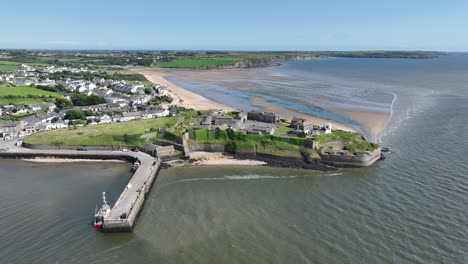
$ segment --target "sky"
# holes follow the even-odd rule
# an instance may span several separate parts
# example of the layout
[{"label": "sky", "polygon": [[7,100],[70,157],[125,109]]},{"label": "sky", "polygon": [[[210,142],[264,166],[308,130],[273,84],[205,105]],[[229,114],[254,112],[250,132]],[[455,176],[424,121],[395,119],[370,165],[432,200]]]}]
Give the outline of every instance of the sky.
[{"label": "sky", "polygon": [[0,0],[0,48],[55,49],[122,49],[217,50],[377,50],[411,50],[468,51],[468,0],[342,0],[280,0],[213,0],[183,1],[135,0],[131,1],[85,0],[62,1],[50,0],[26,0],[20,1]]}]

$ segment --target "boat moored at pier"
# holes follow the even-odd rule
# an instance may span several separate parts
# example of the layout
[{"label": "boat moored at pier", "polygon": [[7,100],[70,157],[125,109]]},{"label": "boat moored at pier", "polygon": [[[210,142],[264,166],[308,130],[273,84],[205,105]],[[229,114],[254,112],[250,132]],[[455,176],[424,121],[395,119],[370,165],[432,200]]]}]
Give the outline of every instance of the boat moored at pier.
[{"label": "boat moored at pier", "polygon": [[110,212],[111,211],[111,207],[107,204],[105,193],[104,191],[102,194],[102,203],[103,203],[100,209],[95,212],[94,224],[93,224],[96,229],[100,229],[103,227],[104,219]]}]

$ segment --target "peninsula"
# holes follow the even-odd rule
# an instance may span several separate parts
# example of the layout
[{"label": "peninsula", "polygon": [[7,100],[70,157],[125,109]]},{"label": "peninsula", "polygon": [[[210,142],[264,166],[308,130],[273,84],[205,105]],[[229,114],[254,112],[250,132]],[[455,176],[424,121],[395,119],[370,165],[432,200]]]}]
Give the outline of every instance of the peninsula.
[{"label": "peninsula", "polygon": [[[242,112],[189,91],[168,81],[165,76],[138,66],[173,67],[192,67],[202,69],[221,66],[230,68],[266,66],[284,60],[307,59],[326,56],[365,56],[430,57],[433,53],[410,52],[337,53],[317,52],[280,52],[264,53],[208,52],[191,53],[179,52],[55,52],[3,51],[1,63],[5,66],[1,75],[0,94],[8,104],[2,104],[0,135],[3,140],[34,149],[107,150],[138,149],[163,159],[176,158],[191,158],[190,153],[203,151],[228,153],[239,159],[256,159],[273,166],[297,167],[319,169],[327,169],[330,164],[340,166],[368,166],[380,158],[380,146],[365,140],[363,136],[352,128],[335,121],[304,115],[279,115],[272,112],[255,110]],[[247,62],[246,66],[238,65]]]}]

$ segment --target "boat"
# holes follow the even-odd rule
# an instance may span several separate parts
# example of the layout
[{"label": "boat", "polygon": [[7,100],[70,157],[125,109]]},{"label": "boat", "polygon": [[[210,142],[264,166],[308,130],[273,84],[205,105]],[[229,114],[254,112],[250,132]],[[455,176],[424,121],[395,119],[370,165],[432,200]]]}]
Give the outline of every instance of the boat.
[{"label": "boat", "polygon": [[133,166],[130,171],[133,173],[137,171],[137,170],[141,164],[139,160],[136,160],[133,165]]},{"label": "boat", "polygon": [[103,203],[100,209],[95,212],[94,227],[97,229],[101,229],[103,226],[104,220],[106,216],[110,213],[111,209],[106,200],[105,192],[103,192],[102,195],[102,203]]}]

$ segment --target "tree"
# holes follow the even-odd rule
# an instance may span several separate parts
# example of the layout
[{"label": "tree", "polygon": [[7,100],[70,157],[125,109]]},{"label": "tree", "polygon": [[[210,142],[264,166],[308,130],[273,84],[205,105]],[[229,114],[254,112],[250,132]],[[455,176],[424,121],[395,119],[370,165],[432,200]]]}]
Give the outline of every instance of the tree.
[{"label": "tree", "polygon": [[86,116],[83,111],[77,110],[70,110],[66,112],[65,119],[73,120],[78,119],[86,120]]},{"label": "tree", "polygon": [[73,107],[73,103],[69,99],[63,98],[59,98],[58,96],[55,100],[55,103],[58,109],[67,109]]},{"label": "tree", "polygon": [[74,93],[71,98],[72,101],[74,105],[79,106],[84,106],[95,105],[108,102],[105,99],[105,98],[98,96],[94,95],[88,96],[84,94],[76,93]]},{"label": "tree", "polygon": [[151,88],[147,87],[144,89],[145,94],[151,94],[152,92]]}]

